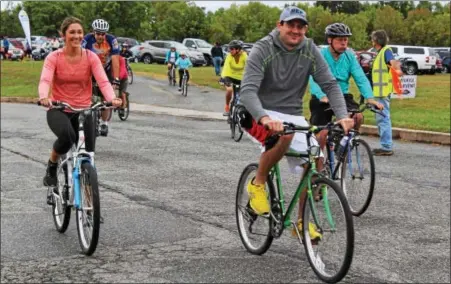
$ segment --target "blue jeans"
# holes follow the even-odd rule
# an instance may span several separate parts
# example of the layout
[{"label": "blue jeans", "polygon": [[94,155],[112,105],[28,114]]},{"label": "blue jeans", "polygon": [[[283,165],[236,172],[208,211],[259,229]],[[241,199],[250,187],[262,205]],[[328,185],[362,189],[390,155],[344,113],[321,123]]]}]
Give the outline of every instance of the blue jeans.
[{"label": "blue jeans", "polygon": [[378,128],[380,139],[381,148],[385,150],[393,150],[392,133],[392,126],[390,114],[390,97],[389,97],[379,98],[375,97],[375,100],[382,104],[384,106],[384,110],[381,112],[386,116],[384,117],[376,113],[376,121]]},{"label": "blue jeans", "polygon": [[221,63],[223,59],[221,58],[223,57],[214,57],[213,59],[213,63],[215,68],[215,72],[217,76],[220,76],[221,70]]}]

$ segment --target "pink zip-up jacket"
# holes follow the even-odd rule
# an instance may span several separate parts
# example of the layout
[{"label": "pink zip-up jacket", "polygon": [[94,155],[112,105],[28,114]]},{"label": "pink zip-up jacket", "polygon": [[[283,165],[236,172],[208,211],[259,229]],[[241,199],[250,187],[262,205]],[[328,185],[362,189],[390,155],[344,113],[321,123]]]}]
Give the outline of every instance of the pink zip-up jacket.
[{"label": "pink zip-up jacket", "polygon": [[91,77],[93,75],[106,101],[111,102],[115,97],[114,91],[109,81],[98,56],[90,50],[82,49],[82,58],[78,63],[74,64],[69,63],[66,59],[63,50],[59,49],[49,54],[45,59],[38,88],[40,100],[48,97],[50,88],[52,88],[52,100],[62,101],[69,104],[75,108],[87,108],[91,105],[92,89],[92,82]]}]

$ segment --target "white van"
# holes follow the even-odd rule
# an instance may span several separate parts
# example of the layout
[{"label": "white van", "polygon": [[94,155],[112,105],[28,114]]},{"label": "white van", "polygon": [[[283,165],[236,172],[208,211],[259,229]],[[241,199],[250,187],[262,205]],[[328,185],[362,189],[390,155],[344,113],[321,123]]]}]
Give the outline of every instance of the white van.
[{"label": "white van", "polygon": [[[406,74],[410,75],[414,75],[418,73],[422,73],[435,74],[436,65],[436,61],[437,57],[434,49],[430,47],[418,46],[394,45],[388,45],[391,49],[395,55],[395,59],[406,58],[410,58],[406,62]],[[375,52],[374,47],[367,51]]]},{"label": "white van", "polygon": [[407,60],[406,67],[406,73],[409,75],[413,75],[418,73],[418,72],[431,74],[435,74],[436,65],[436,61],[437,57],[435,51],[431,47],[415,46],[393,45],[387,45],[392,49],[393,53],[397,54],[399,58],[412,58]]}]

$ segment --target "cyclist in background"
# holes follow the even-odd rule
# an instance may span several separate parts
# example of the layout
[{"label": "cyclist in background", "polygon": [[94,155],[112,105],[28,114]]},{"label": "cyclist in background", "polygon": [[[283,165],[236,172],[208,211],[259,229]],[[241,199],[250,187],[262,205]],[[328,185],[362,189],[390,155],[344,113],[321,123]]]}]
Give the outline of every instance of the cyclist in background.
[{"label": "cyclist in background", "polygon": [[[173,44],[170,49],[166,52],[165,63],[164,61],[165,65],[167,62],[168,70],[168,76],[170,75],[169,73],[171,69],[175,64],[175,63],[179,57],[179,53],[176,50],[176,48]],[[174,76],[173,81],[175,84],[176,80],[175,75]]]},{"label": "cyclist in background", "polygon": [[181,51],[180,53],[180,57],[176,60],[175,65],[177,67],[179,67],[179,71],[178,69],[179,75],[179,86],[178,91],[181,91],[182,84],[182,80],[184,72],[186,69],[187,79],[187,84],[191,76],[190,75],[188,69],[193,66],[192,62],[190,60],[186,55],[184,51]]},{"label": "cyclist in background", "polygon": [[133,57],[133,53],[129,50],[129,45],[125,42],[124,42],[121,47],[122,47],[120,52],[120,56],[127,58]]},{"label": "cyclist in background", "polygon": [[119,60],[120,66],[120,72],[119,76],[120,82],[119,88],[120,94],[122,100],[122,104],[121,109],[117,110],[121,113],[126,106],[126,93],[128,86],[128,74],[126,58],[120,56]]},{"label": "cyclist in background", "polygon": [[223,116],[228,116],[230,109],[230,103],[232,98],[233,90],[232,84],[241,85],[241,81],[243,77],[245,65],[248,57],[246,52],[243,52],[242,48],[243,46],[242,42],[238,40],[232,40],[229,44],[228,48],[230,52],[227,56],[225,60],[221,76],[223,82],[226,87],[226,94],[224,112]]},{"label": "cyclist in background", "polygon": [[[348,49],[349,38],[352,34],[350,28],[346,25],[342,23],[334,23],[327,26],[325,30],[325,35],[329,46],[321,49],[320,52],[326,61],[332,74],[337,81],[343,93],[348,111],[349,109],[359,109],[359,104],[354,100],[353,95],[349,93],[349,81],[352,76],[362,96],[366,99],[368,103],[375,105],[379,109],[383,110],[383,105],[379,103],[374,99],[371,85],[358,62],[353,52]],[[325,125],[332,121],[334,113],[330,108],[329,99],[314,80],[311,75],[309,80],[310,92],[312,96],[309,105],[311,114],[310,123],[313,125]],[[323,149],[326,142],[327,130],[324,130],[317,134],[319,145]],[[359,130],[363,120],[363,116],[360,112],[354,115],[355,125],[355,129]]]},{"label": "cyclist in background", "polygon": [[[109,31],[109,26],[108,22],[102,19],[95,19],[92,24],[93,33],[87,34],[84,38],[82,45],[82,47],[92,51],[97,54],[101,61],[107,75],[115,90],[118,90],[120,86],[120,80],[119,76],[120,70],[119,56],[120,51],[118,42],[115,36],[106,33]],[[111,109],[102,110],[102,118],[100,124],[100,135],[104,136],[108,136],[108,119],[110,116]]]}]

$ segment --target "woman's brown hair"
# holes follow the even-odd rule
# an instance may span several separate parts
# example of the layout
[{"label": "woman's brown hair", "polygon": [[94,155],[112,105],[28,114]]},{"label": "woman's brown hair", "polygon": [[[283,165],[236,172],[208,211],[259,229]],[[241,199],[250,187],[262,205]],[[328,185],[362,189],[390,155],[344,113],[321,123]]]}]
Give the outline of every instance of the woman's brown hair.
[{"label": "woman's brown hair", "polygon": [[66,31],[67,31],[68,27],[72,24],[77,23],[81,25],[83,28],[82,22],[81,20],[75,17],[71,16],[67,17],[66,17],[62,23],[60,28],[61,36],[64,36]]}]

